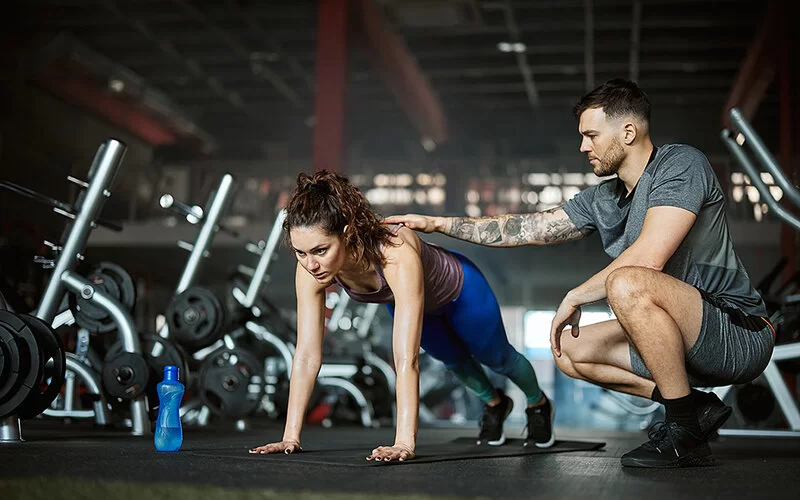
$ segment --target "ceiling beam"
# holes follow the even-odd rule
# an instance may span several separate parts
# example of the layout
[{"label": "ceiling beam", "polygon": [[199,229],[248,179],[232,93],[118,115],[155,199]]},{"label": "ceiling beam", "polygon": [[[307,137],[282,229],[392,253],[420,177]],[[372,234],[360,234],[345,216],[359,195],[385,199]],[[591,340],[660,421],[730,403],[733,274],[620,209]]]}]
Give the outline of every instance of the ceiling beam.
[{"label": "ceiling beam", "polygon": [[[524,50],[515,50],[514,55],[517,65],[518,70],[522,77],[524,87],[530,107],[534,109],[538,106],[539,97],[532,69],[527,59],[527,55]],[[511,0],[507,0],[504,2],[483,3],[484,9],[493,9],[502,12],[505,22],[505,29],[509,37],[508,43],[515,44],[524,44],[522,41],[522,33],[515,16]]]},{"label": "ceiling beam", "polygon": [[314,80],[312,76],[294,56],[289,54],[281,48],[277,42],[273,40],[270,35],[260,22],[256,16],[251,15],[250,9],[246,10],[242,7],[239,0],[227,0],[227,3],[236,14],[239,19],[246,23],[252,32],[261,39],[265,41],[270,52],[285,60],[287,64],[295,76],[302,78],[306,86],[310,91],[314,91]]},{"label": "ceiling beam", "polygon": [[[528,115],[527,96],[521,92],[516,94],[488,94],[465,101],[454,96],[443,98],[442,105],[450,111],[468,114],[473,110],[490,108],[505,109]],[[690,105],[694,103],[709,103],[715,110],[724,100],[724,94],[712,89],[703,89],[692,91],[683,90],[676,92],[672,89],[661,87],[648,92],[651,102],[658,104]],[[350,114],[351,119],[366,115],[374,115],[377,121],[387,123],[396,123],[396,119],[389,117],[382,113],[375,113],[379,108],[384,109],[401,110],[400,106],[391,99],[377,94],[371,95],[364,94],[357,100],[351,98],[349,104],[352,108]],[[571,86],[577,89],[540,95],[540,106],[550,106],[559,105],[569,109],[583,93],[583,83],[579,82]],[[249,105],[263,113],[278,113],[286,111],[287,107],[281,100],[273,98],[258,99],[253,97]],[[208,103],[198,102],[194,104],[183,104],[187,110],[211,114],[224,114],[227,108],[221,103]],[[778,101],[770,101],[772,105]]]},{"label": "ceiling beam", "polygon": [[115,0],[104,0],[105,7],[109,10],[119,19],[123,21],[147,40],[156,45],[165,56],[182,66],[193,76],[203,82],[217,95],[227,102],[233,107],[247,115],[252,116],[240,95],[233,91],[228,90],[219,80],[209,75],[195,60],[188,58],[178,51],[172,41],[164,37],[156,35],[147,24],[124,13]]},{"label": "ceiling beam", "polygon": [[[250,7],[245,8],[241,7],[242,14],[256,21],[262,20],[271,22],[277,25],[292,22],[302,23],[314,18],[315,14],[314,4],[304,5],[300,2],[295,1],[281,5],[279,4],[266,5],[266,2],[260,2]],[[120,23],[120,21],[107,16],[103,16],[101,12],[89,8],[78,10],[67,17],[62,16],[50,18],[47,22],[49,26],[64,28],[70,28],[105,27]],[[186,21],[186,15],[179,10],[164,9],[158,2],[143,2],[139,1],[130,6],[134,8],[138,7],[138,11],[134,12],[138,19],[149,24],[181,23]],[[212,18],[218,20],[236,19],[241,14],[220,2],[204,4],[204,11]],[[88,7],[93,3],[102,3],[102,0],[95,2],[88,0],[78,2],[81,7]],[[32,0],[31,4],[42,3],[36,0]]]},{"label": "ceiling beam", "polygon": [[[426,70],[426,74],[436,86],[450,79],[463,80],[467,79],[481,81],[497,77],[514,76],[519,74],[519,67],[510,62],[496,66],[470,66],[466,60],[462,65],[439,65],[444,67],[432,67]],[[736,61],[715,61],[693,63],[676,61],[660,61],[648,59],[640,64],[640,70],[650,73],[669,73],[675,75],[695,75],[702,76],[737,71],[740,64]],[[143,73],[149,83],[168,92],[175,90],[190,89],[195,87],[194,83],[185,79],[185,72],[178,69],[165,68],[161,69],[151,68],[151,71]],[[532,72],[540,77],[545,76],[571,76],[580,74],[584,65],[577,64],[530,64]],[[252,83],[252,78],[243,71],[232,69],[217,69],[214,74],[223,83],[237,88]],[[371,68],[351,68],[350,81],[354,84],[376,82],[379,78]],[[595,73],[624,73],[629,70],[629,63],[621,62],[595,63]],[[295,75],[287,73],[282,75],[289,83],[298,79]]]},{"label": "ceiling beam", "polygon": [[[583,0],[513,0],[514,8],[522,10],[544,10],[561,9],[565,7],[581,7]],[[101,6],[105,0],[28,0],[27,3],[38,6]],[[279,13],[291,13],[296,6],[313,9],[316,2],[312,1],[293,0],[291,8],[288,8],[286,2],[273,1],[267,2],[260,2],[264,10],[273,9]],[[708,4],[707,0],[646,0],[648,5],[661,5],[665,6],[680,5],[688,6],[693,5],[704,5]],[[626,7],[630,5],[630,0],[604,0],[603,5],[611,7]],[[734,5],[741,2],[735,0],[715,0],[713,5],[728,4]],[[497,2],[488,1],[483,4],[496,4]]]},{"label": "ceiling beam", "polygon": [[[465,83],[440,81],[433,84],[440,96],[473,95],[477,98],[491,97],[496,95],[517,94],[522,98],[527,98],[526,85],[522,82],[490,83]],[[717,90],[721,100],[730,83],[729,78],[722,76],[709,76],[701,77],[693,76],[690,78],[677,80],[672,77],[650,78],[640,82],[650,91],[669,90],[673,89],[681,92],[711,90]],[[578,96],[585,92],[585,82],[568,79],[557,79],[544,82],[540,80],[537,85],[540,96],[544,93],[557,93],[570,92]],[[185,104],[207,102],[215,96],[212,91],[202,87],[166,89],[165,91],[171,97]],[[354,84],[347,89],[350,102],[358,102],[364,99],[368,100],[387,95],[385,87],[375,81],[366,83]],[[277,99],[275,93],[267,93],[261,88],[251,86],[247,87],[237,87],[238,91],[250,102]]]},{"label": "ceiling beam", "polygon": [[172,0],[178,5],[193,19],[208,28],[214,35],[225,43],[237,57],[248,63],[254,76],[266,80],[281,94],[298,109],[306,109],[307,105],[297,92],[291,87],[278,75],[272,69],[251,57],[252,52],[242,45],[237,36],[222,28],[202,12],[186,0]]},{"label": "ceiling beam", "polygon": [[[641,40],[641,53],[699,53],[711,51],[722,51],[747,47],[747,41],[741,38],[728,35],[703,39],[696,36],[685,36],[673,37],[656,34]],[[409,48],[419,60],[455,57],[486,56],[495,56],[499,54],[496,37],[486,40],[469,40],[469,47],[453,44],[443,44],[436,40],[424,39],[417,39],[408,36],[404,37]],[[101,47],[121,53],[129,53],[137,65],[164,64],[153,60],[146,52],[146,47],[136,41],[120,37],[118,32],[106,34],[85,34],[80,38],[96,47]],[[209,37],[196,31],[175,31],[170,33],[170,40],[183,46],[187,53],[202,52],[197,56],[199,62],[212,64],[231,63],[230,57],[214,51],[217,46],[209,42]],[[526,45],[526,53],[533,55],[583,54],[585,46],[582,42],[576,42],[574,36],[568,36],[559,40],[547,39],[539,34],[527,33],[523,32],[523,41]],[[287,49],[298,61],[314,63],[314,41],[309,39],[303,43],[291,43],[291,50]],[[615,52],[626,53],[630,50],[630,42],[618,37],[606,39],[600,48],[605,53]],[[630,31],[630,20],[625,31]]]},{"label": "ceiling beam", "polygon": [[373,64],[390,92],[403,107],[408,117],[420,134],[423,141],[428,145],[430,140],[435,144],[446,141],[449,137],[447,118],[438,96],[432,88],[428,79],[411,53],[406,46],[402,38],[390,29],[373,0],[359,0],[352,5],[358,10],[358,19],[362,43],[369,52]]},{"label": "ceiling beam", "polygon": [[[677,32],[686,31],[688,32],[719,29],[719,37],[725,37],[729,30],[746,29],[751,25],[751,21],[739,15],[724,16],[720,14],[709,18],[643,18],[642,25],[643,29]],[[484,36],[488,38],[499,35],[507,35],[508,27],[503,23],[452,27],[430,28],[404,28],[399,32],[406,38],[420,40],[443,40],[452,38]],[[549,20],[521,22],[517,21],[518,29],[521,33],[535,34],[538,36],[564,33],[567,37],[585,32],[585,22],[582,15],[578,14],[574,19],[565,19],[554,22]],[[293,24],[285,23],[269,29],[271,36],[284,43],[304,43],[311,49],[316,40],[315,34],[306,21]],[[171,38],[183,44],[209,45],[208,33],[193,29],[190,23],[186,23],[186,28],[171,27]],[[594,25],[596,33],[601,34],[608,32],[628,32],[630,28],[630,18],[621,17],[596,19]],[[105,31],[89,35],[105,46],[126,46],[126,40],[120,39],[113,26],[108,26]],[[70,28],[78,32],[87,27],[78,25]]]},{"label": "ceiling beam", "polygon": [[[537,87],[534,79],[533,72],[529,64],[526,52],[515,52],[516,61],[522,75],[525,89],[529,102],[532,108],[537,108],[539,97]],[[516,19],[511,1],[507,0],[504,14],[507,26],[513,42],[522,43],[522,32],[517,24]]]}]

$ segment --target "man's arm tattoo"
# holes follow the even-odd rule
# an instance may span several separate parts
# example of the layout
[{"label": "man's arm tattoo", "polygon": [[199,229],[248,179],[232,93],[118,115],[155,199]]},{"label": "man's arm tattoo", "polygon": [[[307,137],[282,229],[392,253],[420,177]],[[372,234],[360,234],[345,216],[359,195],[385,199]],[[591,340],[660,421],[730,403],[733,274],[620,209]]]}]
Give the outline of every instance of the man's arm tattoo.
[{"label": "man's arm tattoo", "polygon": [[530,214],[518,214],[476,218],[454,218],[450,219],[443,232],[459,239],[483,245],[496,246],[518,246],[532,244],[544,245],[580,239],[588,235],[590,231],[580,231],[559,206],[546,211]]}]

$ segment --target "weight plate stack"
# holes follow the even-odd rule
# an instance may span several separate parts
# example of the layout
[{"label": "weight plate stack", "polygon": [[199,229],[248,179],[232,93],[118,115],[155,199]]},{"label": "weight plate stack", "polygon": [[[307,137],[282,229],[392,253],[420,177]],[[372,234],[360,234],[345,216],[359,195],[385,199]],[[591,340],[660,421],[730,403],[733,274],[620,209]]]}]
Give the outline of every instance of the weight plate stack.
[{"label": "weight plate stack", "polygon": [[16,413],[20,418],[27,419],[36,417],[49,407],[52,402],[59,394],[66,380],[66,355],[64,346],[60,337],[50,326],[40,319],[31,315],[19,314],[34,334],[37,340],[37,346],[39,350],[42,370],[39,382],[18,408]]},{"label": "weight plate stack", "polygon": [[36,336],[27,322],[18,315],[5,310],[0,310],[0,340],[4,346],[0,350],[4,356],[9,355],[4,364],[9,366],[3,370],[7,373],[0,382],[0,419],[17,413],[19,408],[33,392],[38,391],[44,370],[44,365]]}]

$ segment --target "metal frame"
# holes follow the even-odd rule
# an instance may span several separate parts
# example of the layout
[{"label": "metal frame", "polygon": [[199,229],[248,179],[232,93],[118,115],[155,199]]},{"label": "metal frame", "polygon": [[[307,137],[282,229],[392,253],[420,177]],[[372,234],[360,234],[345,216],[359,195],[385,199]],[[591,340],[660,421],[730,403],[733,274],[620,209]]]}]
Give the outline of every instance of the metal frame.
[{"label": "metal frame", "polygon": [[[800,192],[786,177],[781,168],[758,135],[738,108],[732,108],[729,113],[732,125],[741,135],[738,141],[733,138],[733,133],[726,128],[721,134],[723,141],[735,159],[745,171],[765,202],[769,205],[775,215],[800,232],[800,220],[784,209],[774,198],[761,178],[760,173],[743,149],[748,146],[759,163],[769,172],[791,202],[800,207]],[[800,437],[800,411],[797,403],[785,383],[775,361],[800,358],[800,342],[775,346],[769,363],[763,373],[788,423],[790,431],[738,429],[721,429],[717,432],[722,435],[772,437],[776,436],[787,437]],[[715,393],[722,399],[730,391],[731,385],[714,389]]]},{"label": "metal frame", "polygon": [[[219,221],[231,195],[234,184],[234,177],[230,174],[225,174],[221,179],[217,188],[209,198],[206,211],[202,217],[202,224],[193,244],[181,241],[177,242],[179,247],[190,249],[190,253],[175,290],[175,295],[182,293],[193,284],[201,261],[210,254],[208,250],[211,245],[216,234],[220,230]],[[184,215],[190,215],[197,217],[193,209],[184,203],[174,200],[171,195],[164,195],[161,199],[163,208],[172,209]],[[157,334],[165,339],[169,338],[169,328],[166,322]],[[155,356],[160,355],[161,344],[154,344],[152,354]]]},{"label": "metal frame", "polygon": [[374,427],[373,421],[374,411],[370,402],[366,398],[361,390],[354,384],[348,380],[333,376],[335,377],[318,377],[317,381],[321,386],[338,387],[343,389],[352,396],[361,409],[361,422],[364,427]]},{"label": "metal frame", "polygon": [[[126,144],[111,138],[99,147],[88,174],[88,183],[79,183],[86,188],[81,203],[76,205],[73,220],[54,265],[53,272],[34,315],[52,326],[56,316],[57,310],[66,292],[70,291],[108,311],[117,326],[121,343],[126,352],[141,353],[138,336],[131,316],[120,303],[92,285],[88,280],[76,274],[74,270],[99,216],[106,199],[111,195],[110,188],[116,178],[127,148]],[[130,402],[132,418],[132,435],[144,435],[150,432],[145,396],[140,396]],[[21,425],[17,416],[13,415],[0,422],[0,442],[22,442]],[[99,388],[100,384],[93,373],[86,371],[84,379],[89,386]]]},{"label": "metal frame", "polygon": [[[94,418],[97,425],[102,426],[108,425],[111,421],[106,400],[97,381],[99,374],[81,361],[79,356],[72,353],[66,353],[67,373],[64,409],[57,409],[49,408],[45,410],[44,415],[60,418]],[[84,381],[87,387],[96,398],[92,410],[79,410],[73,409],[73,402],[75,379],[76,374]]]},{"label": "metal frame", "polygon": [[193,283],[201,260],[207,255],[207,251],[213,241],[213,238],[219,229],[218,223],[232,190],[234,179],[231,174],[225,174],[220,181],[218,188],[212,196],[208,204],[208,208],[203,220],[201,228],[193,245],[190,254],[176,288],[176,294],[183,292]]},{"label": "metal frame", "polygon": [[283,230],[283,224],[287,214],[286,209],[281,209],[273,225],[266,241],[266,245],[262,251],[258,262],[252,274],[250,283],[245,294],[244,299],[241,303],[243,307],[249,308],[253,306],[264,283],[267,270],[271,261],[272,261]]}]

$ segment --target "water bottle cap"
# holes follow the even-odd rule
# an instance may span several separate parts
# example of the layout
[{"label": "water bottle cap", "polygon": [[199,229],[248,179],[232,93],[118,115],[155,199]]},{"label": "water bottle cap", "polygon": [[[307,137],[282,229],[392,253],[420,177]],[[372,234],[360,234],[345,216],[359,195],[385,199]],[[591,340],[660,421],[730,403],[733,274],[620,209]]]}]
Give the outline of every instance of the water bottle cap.
[{"label": "water bottle cap", "polygon": [[168,365],[164,367],[164,380],[179,380],[179,367],[172,365]]}]

